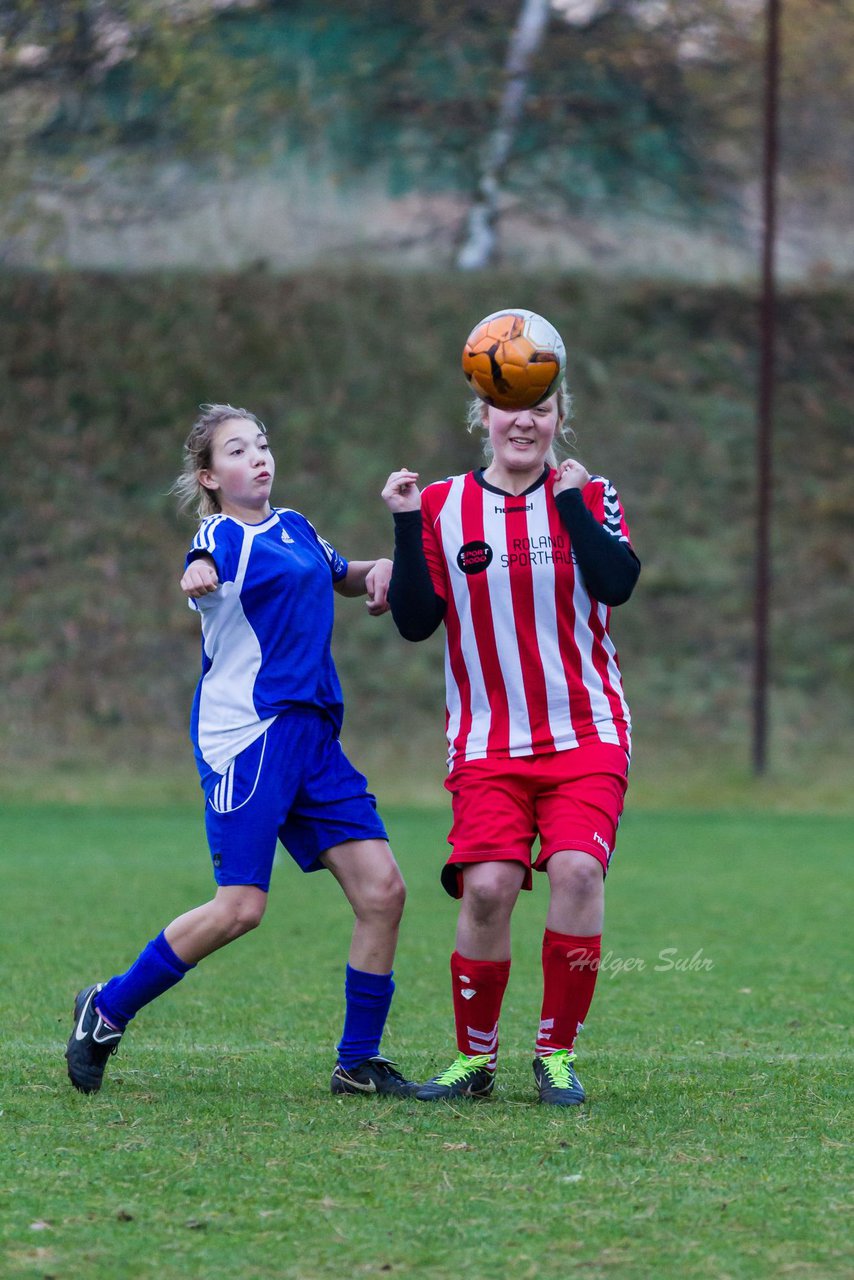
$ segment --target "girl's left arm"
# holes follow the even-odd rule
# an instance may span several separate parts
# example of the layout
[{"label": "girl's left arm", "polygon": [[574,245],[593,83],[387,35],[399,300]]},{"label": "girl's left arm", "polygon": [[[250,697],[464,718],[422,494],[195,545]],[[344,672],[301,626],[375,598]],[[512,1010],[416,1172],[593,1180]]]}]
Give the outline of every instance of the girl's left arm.
[{"label": "girl's left arm", "polygon": [[371,616],[378,616],[388,611],[387,593],[392,571],[392,561],[385,558],[369,561],[349,561],[346,575],[334,584],[335,590],[344,597],[368,596],[366,607]]},{"label": "girl's left arm", "polygon": [[[573,553],[590,595],[598,601],[610,607],[625,603],[631,595],[640,574],[640,561],[625,537],[618,537],[597,519],[585,503],[582,491],[591,478],[584,466],[575,459],[568,459],[559,465],[554,489],[555,501],[561,521],[569,533]],[[619,500],[611,490],[612,501],[619,509]]]}]

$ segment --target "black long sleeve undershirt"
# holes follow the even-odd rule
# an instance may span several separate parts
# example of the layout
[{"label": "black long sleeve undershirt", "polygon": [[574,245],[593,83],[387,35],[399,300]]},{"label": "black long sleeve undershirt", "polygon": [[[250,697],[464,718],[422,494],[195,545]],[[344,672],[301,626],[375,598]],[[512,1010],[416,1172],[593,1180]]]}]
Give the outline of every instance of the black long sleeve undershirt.
[{"label": "black long sleeve undershirt", "polygon": [[[556,504],[562,523],[569,534],[574,555],[589,594],[596,600],[608,606],[617,606],[629,600],[640,573],[640,562],[627,543],[621,541],[600,524],[586,506],[580,490],[574,489],[556,495]],[[447,606],[445,599],[435,591],[424,552],[420,511],[394,514],[395,538],[394,567],[388,596],[393,619],[401,635],[409,641],[423,640],[433,634],[444,618]]]},{"label": "black long sleeve undershirt", "polygon": [[607,530],[585,505],[580,489],[570,489],[555,495],[555,502],[562,522],[570,536],[572,550],[590,596],[606,606],[617,606],[626,602],[630,597],[640,574],[640,561],[626,542],[621,541]]},{"label": "black long sleeve undershirt", "polygon": [[388,598],[393,619],[398,630],[403,638],[412,641],[424,640],[433,634],[443,620],[447,608],[445,599],[436,593],[430,575],[423,547],[421,510],[394,514],[395,544],[392,576],[389,587]]}]

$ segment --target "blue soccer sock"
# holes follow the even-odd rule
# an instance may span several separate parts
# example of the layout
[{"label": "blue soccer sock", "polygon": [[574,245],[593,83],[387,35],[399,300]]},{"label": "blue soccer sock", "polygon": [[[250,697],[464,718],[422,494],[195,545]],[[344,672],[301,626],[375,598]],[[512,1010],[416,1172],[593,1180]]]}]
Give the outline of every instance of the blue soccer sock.
[{"label": "blue soccer sock", "polygon": [[343,1033],[338,1048],[338,1061],[346,1068],[354,1067],[367,1059],[377,1055],[395,987],[392,974],[375,974],[353,969],[348,963],[346,971],[345,989],[346,1009]]},{"label": "blue soccer sock", "polygon": [[148,943],[126,973],[110,978],[96,998],[96,1008],[105,1019],[122,1031],[139,1010],[179,982],[194,965],[187,964],[177,956],[162,933]]}]

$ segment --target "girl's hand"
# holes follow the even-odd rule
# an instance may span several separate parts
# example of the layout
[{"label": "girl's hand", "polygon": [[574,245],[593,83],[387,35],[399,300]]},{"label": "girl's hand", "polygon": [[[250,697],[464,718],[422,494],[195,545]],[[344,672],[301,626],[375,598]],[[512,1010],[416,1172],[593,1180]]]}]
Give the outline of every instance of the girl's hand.
[{"label": "girl's hand", "polygon": [[201,556],[190,563],[180,582],[181,589],[188,598],[195,599],[216,591],[219,586],[218,573],[213,559],[207,556]]},{"label": "girl's hand", "polygon": [[557,494],[575,488],[581,490],[590,480],[590,474],[582,464],[574,459],[567,459],[558,465],[556,472],[556,479],[553,492]]},{"label": "girl's hand", "polygon": [[419,510],[421,506],[421,495],[417,485],[418,473],[403,468],[392,473],[382,491],[382,497],[386,504],[393,513]]},{"label": "girl's hand", "polygon": [[379,616],[388,611],[390,606],[387,601],[388,589],[392,573],[393,565],[391,560],[382,557],[376,561],[373,567],[366,575],[365,584],[367,595],[366,607],[371,616]]}]

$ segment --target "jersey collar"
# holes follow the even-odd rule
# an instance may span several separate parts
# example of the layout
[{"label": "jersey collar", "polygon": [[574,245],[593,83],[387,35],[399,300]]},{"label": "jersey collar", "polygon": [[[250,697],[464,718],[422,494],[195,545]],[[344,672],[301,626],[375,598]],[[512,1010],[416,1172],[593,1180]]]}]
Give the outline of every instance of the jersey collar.
[{"label": "jersey collar", "polygon": [[279,522],[279,509],[273,508],[270,515],[263,520],[257,523],[251,523],[243,521],[233,516],[227,516],[226,518],[231,520],[241,528],[250,532],[254,535],[260,533],[264,532]]},{"label": "jersey collar", "polygon": [[500,496],[512,498],[526,496],[534,492],[544,485],[551,470],[549,465],[545,464],[542,474],[525,490],[519,494],[512,494],[491,484],[485,480],[484,475],[485,467],[476,469],[471,473],[478,484],[484,489]]}]

